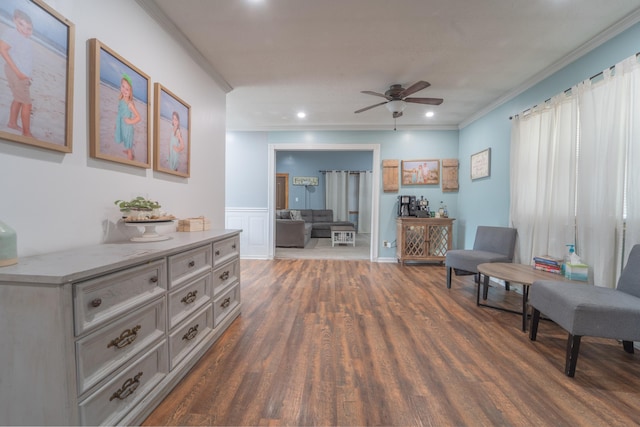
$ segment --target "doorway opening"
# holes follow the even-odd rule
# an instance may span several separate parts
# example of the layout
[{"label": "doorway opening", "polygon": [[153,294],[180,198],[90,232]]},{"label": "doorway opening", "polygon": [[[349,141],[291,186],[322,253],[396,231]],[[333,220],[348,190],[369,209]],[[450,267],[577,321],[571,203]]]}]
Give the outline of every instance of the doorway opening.
[{"label": "doorway opening", "polygon": [[345,151],[368,151],[372,153],[372,167],[373,181],[371,199],[371,223],[370,238],[369,261],[377,261],[378,253],[379,213],[380,171],[380,144],[270,144],[268,148],[268,175],[275,178],[270,179],[268,185],[268,205],[269,227],[268,236],[269,258],[274,258],[275,252],[275,234],[277,197],[276,156],[277,151],[330,151],[334,152]]}]

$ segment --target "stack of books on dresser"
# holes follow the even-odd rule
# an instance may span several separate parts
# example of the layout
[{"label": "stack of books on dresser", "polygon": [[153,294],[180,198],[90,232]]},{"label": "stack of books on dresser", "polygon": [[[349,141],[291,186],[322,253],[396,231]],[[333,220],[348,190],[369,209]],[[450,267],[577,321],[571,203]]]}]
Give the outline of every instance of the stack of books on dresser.
[{"label": "stack of books on dresser", "polygon": [[562,274],[562,265],[563,261],[564,260],[547,255],[542,256],[537,256],[533,258],[534,262],[534,268],[538,270],[559,274]]}]

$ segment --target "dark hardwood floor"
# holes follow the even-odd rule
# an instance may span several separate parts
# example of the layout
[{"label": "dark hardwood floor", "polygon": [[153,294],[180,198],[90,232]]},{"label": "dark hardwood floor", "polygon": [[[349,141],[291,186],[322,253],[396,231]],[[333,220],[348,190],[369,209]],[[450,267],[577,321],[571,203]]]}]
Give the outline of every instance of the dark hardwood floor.
[{"label": "dark hardwood floor", "polygon": [[[521,319],[518,315],[476,306],[472,275],[455,277],[451,290],[445,287],[445,267],[370,263],[366,261],[300,260],[242,260],[242,314],[146,421],[144,425],[341,426],[381,425],[386,426],[630,426],[640,422],[640,356],[627,354],[617,341],[583,337],[575,379],[564,376],[565,332],[550,321],[541,321],[536,342],[531,342],[521,330]],[[489,298],[517,308],[521,297],[512,289],[509,293],[498,287],[490,289]]]}]

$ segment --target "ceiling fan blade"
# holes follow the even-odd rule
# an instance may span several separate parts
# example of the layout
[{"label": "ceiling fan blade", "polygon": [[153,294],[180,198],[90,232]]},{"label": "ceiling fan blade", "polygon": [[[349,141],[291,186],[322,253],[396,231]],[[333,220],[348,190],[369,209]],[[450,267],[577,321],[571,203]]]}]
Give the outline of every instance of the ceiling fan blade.
[{"label": "ceiling fan blade", "polygon": [[369,94],[371,95],[383,97],[389,100],[393,99],[392,98],[386,95],[379,93],[371,91],[361,91],[361,93],[365,94]]},{"label": "ceiling fan blade", "polygon": [[366,107],[356,111],[353,113],[358,113],[363,112],[378,106],[386,104],[388,102],[384,101],[386,102],[383,102]]},{"label": "ceiling fan blade", "polygon": [[407,88],[398,95],[402,98],[403,98],[421,90],[422,90],[430,86],[430,83],[429,83],[425,81],[419,81]]},{"label": "ceiling fan blade", "polygon": [[443,103],[443,99],[439,98],[405,98],[404,100],[405,102],[423,104],[435,105],[439,105]]},{"label": "ceiling fan blade", "polygon": [[403,114],[403,112],[393,112],[393,117],[394,119],[402,116]]}]

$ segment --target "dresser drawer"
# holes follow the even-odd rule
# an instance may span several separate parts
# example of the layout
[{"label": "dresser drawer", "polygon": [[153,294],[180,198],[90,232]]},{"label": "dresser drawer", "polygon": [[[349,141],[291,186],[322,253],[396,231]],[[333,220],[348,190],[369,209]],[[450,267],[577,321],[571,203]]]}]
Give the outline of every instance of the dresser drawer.
[{"label": "dresser drawer", "polygon": [[207,304],[204,308],[177,328],[169,337],[169,353],[171,361],[171,369],[173,369],[183,360],[196,345],[209,334],[213,327],[211,305]]},{"label": "dresser drawer", "polygon": [[76,348],[78,395],[81,395],[145,348],[165,335],[166,311],[164,299],[160,299],[155,302],[139,309],[134,313],[119,321],[100,329],[77,341]]},{"label": "dresser drawer", "polygon": [[212,279],[211,272],[197,279],[185,286],[181,287],[169,294],[169,329],[174,327],[202,306],[211,302],[212,298]]},{"label": "dresser drawer", "polygon": [[126,415],[134,406],[144,398],[147,393],[167,375],[168,371],[166,340],[164,340],[132,363],[112,378],[103,386],[79,404],[80,414],[80,421],[82,425],[116,425],[120,419]]},{"label": "dresser drawer", "polygon": [[213,243],[213,247],[214,257],[213,262],[214,268],[226,262],[235,257],[238,257],[240,248],[238,235],[222,240]]},{"label": "dresser drawer", "polygon": [[169,288],[174,288],[205,272],[210,270],[212,266],[212,248],[210,244],[199,248],[194,249],[175,255],[169,257]]},{"label": "dresser drawer", "polygon": [[158,260],[150,263],[113,273],[91,280],[74,284],[74,319],[76,336],[96,327],[119,315],[131,312],[137,307],[163,294],[166,288],[166,265],[164,260]]},{"label": "dresser drawer", "polygon": [[238,282],[220,296],[215,299],[213,304],[214,324],[214,328],[218,326],[222,320],[240,304],[240,284]]},{"label": "dresser drawer", "polygon": [[215,269],[213,273],[213,295],[216,296],[222,292],[228,285],[236,281],[239,281],[240,271],[240,261],[236,257],[236,259]]}]

